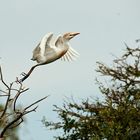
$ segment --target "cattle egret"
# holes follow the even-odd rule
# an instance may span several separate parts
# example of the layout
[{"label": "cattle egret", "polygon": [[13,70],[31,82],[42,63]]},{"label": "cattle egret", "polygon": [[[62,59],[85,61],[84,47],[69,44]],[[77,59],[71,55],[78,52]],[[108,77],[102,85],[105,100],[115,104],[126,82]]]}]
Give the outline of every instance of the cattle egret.
[{"label": "cattle egret", "polygon": [[33,51],[33,56],[31,60],[36,61],[37,61],[37,64],[31,67],[31,68],[27,74],[23,72],[22,75],[25,76],[21,79],[16,81],[18,82],[22,82],[29,77],[33,70],[38,66],[47,64],[57,60],[57,59],[62,58],[64,60],[68,60],[68,61],[72,60],[79,55],[70,45],[69,42],[72,38],[81,33],[75,32],[70,32],[68,33],[63,34],[65,35],[60,35],[56,38],[57,39],[53,38],[53,33],[47,33],[41,40],[37,46]]},{"label": "cattle egret", "polygon": [[59,35],[55,40],[53,37],[53,33],[49,33],[45,35],[37,46],[34,50],[33,52],[33,56],[31,60],[36,61],[37,61],[38,65],[44,65],[52,62],[58,60],[56,59],[62,58],[64,60],[69,60],[67,61],[73,60],[73,58],[79,55],[70,45],[69,42],[73,37],[79,34],[78,32],[68,32],[70,33],[66,33],[63,35]]}]

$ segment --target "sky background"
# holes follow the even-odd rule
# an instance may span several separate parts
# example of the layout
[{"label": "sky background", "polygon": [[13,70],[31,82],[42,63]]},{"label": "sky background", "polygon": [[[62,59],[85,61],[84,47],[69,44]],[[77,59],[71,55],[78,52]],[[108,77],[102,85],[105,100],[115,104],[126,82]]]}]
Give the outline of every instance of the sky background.
[{"label": "sky background", "polygon": [[75,62],[64,62],[60,60],[45,66],[42,66],[35,69],[32,74],[23,84],[31,89],[21,97],[20,104],[27,105],[36,100],[47,95],[51,95],[48,99],[40,103],[36,113],[28,114],[26,123],[22,125],[20,132],[20,140],[39,140],[37,139],[46,140],[54,140],[53,136],[59,134],[59,132],[51,132],[44,127],[40,120],[45,116],[50,120],[55,121],[58,119],[56,113],[52,111],[54,104],[62,106],[64,98],[73,96],[76,100],[85,99],[91,96],[101,98],[102,98],[99,92],[98,87],[95,83],[95,79],[98,74],[94,71],[97,68],[96,61],[100,61],[110,65],[115,55],[118,56],[124,52],[125,48],[124,42],[125,42],[132,47],[136,46],[135,40],[140,38],[140,0],[63,0],[11,0],[13,1],[5,0],[0,0],[0,7],[0,63],[2,67],[5,79],[9,83],[15,80],[16,77],[20,75],[21,72],[27,72],[34,63],[30,60],[32,56],[32,51],[36,46],[42,37],[48,32],[52,32],[56,35],[71,31],[79,32],[82,33],[71,40],[71,45],[76,51],[80,53],[80,57]]}]

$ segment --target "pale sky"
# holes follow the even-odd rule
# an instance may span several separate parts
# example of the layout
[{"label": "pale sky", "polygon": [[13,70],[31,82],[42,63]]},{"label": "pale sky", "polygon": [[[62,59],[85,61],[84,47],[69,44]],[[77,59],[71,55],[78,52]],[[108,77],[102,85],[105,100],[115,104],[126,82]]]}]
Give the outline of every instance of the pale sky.
[{"label": "pale sky", "polygon": [[62,105],[64,98],[73,96],[77,99],[83,99],[91,96],[100,98],[98,87],[95,83],[96,74],[95,69],[97,68],[96,61],[101,61],[105,63],[110,64],[113,59],[112,54],[119,56],[125,49],[124,42],[131,46],[135,46],[135,39],[140,38],[140,0],[64,0],[11,0],[13,1],[6,0],[0,1],[0,51],[0,62],[2,66],[5,78],[9,83],[15,80],[15,77],[19,76],[22,71],[27,72],[31,66],[36,64],[29,59],[32,57],[32,51],[46,32],[52,32],[56,35],[71,31],[81,32],[82,33],[71,40],[71,45],[76,51],[80,53],[80,57],[75,61],[70,63],[59,60],[51,64],[36,68],[32,74],[23,84],[31,89],[21,98],[21,104],[28,104],[37,99],[47,95],[51,95],[47,100],[40,103],[39,107],[36,113],[29,114],[27,117],[27,123],[22,125],[20,132],[21,140],[39,140],[37,139],[46,140],[53,140],[53,136],[58,133],[49,131],[41,124],[40,120],[45,116],[50,120],[54,121],[57,120],[57,114],[52,111],[54,104],[58,105]]}]

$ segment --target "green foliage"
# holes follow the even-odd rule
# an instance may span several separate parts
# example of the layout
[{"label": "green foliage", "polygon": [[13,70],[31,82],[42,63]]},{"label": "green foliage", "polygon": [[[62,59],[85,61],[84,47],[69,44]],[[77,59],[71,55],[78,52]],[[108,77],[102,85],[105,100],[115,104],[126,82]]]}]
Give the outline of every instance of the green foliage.
[{"label": "green foliage", "polygon": [[55,110],[60,118],[60,122],[51,122],[44,119],[42,120],[45,125],[51,129],[59,130],[60,128],[63,133],[62,135],[54,137],[59,140],[101,140],[105,139],[110,140],[140,140],[140,63],[140,48],[132,49],[127,46],[126,51],[121,57],[114,60],[113,62],[113,66],[107,66],[103,63],[97,62],[98,66],[97,72],[105,76],[108,81],[107,83],[100,82],[97,80],[98,85],[101,92],[104,95],[105,99],[104,101],[97,100],[97,101],[90,99],[83,101],[79,104],[72,100],[67,102],[64,102],[63,107],[59,107],[55,105]]}]

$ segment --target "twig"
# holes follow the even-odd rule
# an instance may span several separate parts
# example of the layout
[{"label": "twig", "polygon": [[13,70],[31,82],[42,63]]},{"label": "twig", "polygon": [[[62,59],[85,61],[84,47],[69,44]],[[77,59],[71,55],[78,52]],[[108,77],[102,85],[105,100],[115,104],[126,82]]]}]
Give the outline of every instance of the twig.
[{"label": "twig", "polygon": [[12,129],[18,126],[24,121],[22,117],[20,122],[19,122],[15,125],[9,128],[10,129]]},{"label": "twig", "polygon": [[21,91],[22,87],[22,83],[18,91],[17,92],[17,93],[14,98],[14,104],[13,102],[14,106],[13,104],[14,110],[15,112],[16,110],[16,103],[19,96],[24,92],[30,89],[28,88],[26,89]]},{"label": "twig", "polygon": [[0,67],[0,77],[2,82],[7,88],[8,90],[9,88],[9,87],[5,82],[3,79],[3,73],[2,75],[1,65]]},{"label": "twig", "polygon": [[25,115],[31,112],[35,111],[36,113],[36,109],[39,107],[37,106],[32,109],[28,111],[25,111],[24,115]]},{"label": "twig", "polygon": [[38,100],[33,103],[25,108],[24,110],[27,110],[28,109],[39,102],[47,98],[49,96],[45,96],[45,97]]},{"label": "twig", "polygon": [[[36,111],[36,110],[38,106],[33,106],[44,100],[49,96],[47,96],[45,97],[40,99],[25,107],[19,110],[17,109],[16,104],[17,106],[17,101],[22,93],[28,90],[30,88],[23,89],[22,84],[23,81],[28,78],[35,68],[36,67],[40,65],[41,64],[37,64],[37,65],[32,66],[28,73],[20,80],[17,79],[17,83],[18,81],[20,85],[17,89],[13,88],[13,86],[14,82],[13,82],[9,85],[4,81],[1,66],[0,69],[0,80],[1,80],[3,85],[8,89],[5,90],[9,90],[7,92],[2,90],[0,90],[3,94],[0,95],[0,97],[5,96],[6,98],[6,100],[2,111],[1,112],[0,116],[0,120],[3,120],[4,118],[4,117],[8,119],[9,117],[10,115],[12,119],[9,119],[8,121],[3,127],[0,133],[0,140],[3,138],[8,129],[10,129],[14,128],[18,126],[23,122],[23,118],[25,115],[34,111]],[[9,113],[8,114],[9,104],[11,108],[11,104],[13,106],[11,111],[13,112]],[[10,99],[12,96],[12,91],[15,91],[16,93],[12,99]]]},{"label": "twig", "polygon": [[0,97],[4,97],[9,95],[2,95],[4,94],[0,95]]},{"label": "twig", "polygon": [[4,110],[0,117],[0,119],[5,115],[8,105],[11,94],[11,88],[13,84],[14,83],[11,83],[9,89],[8,96],[6,101]]},{"label": "twig", "polygon": [[7,94],[8,93],[0,89],[0,92]]}]

